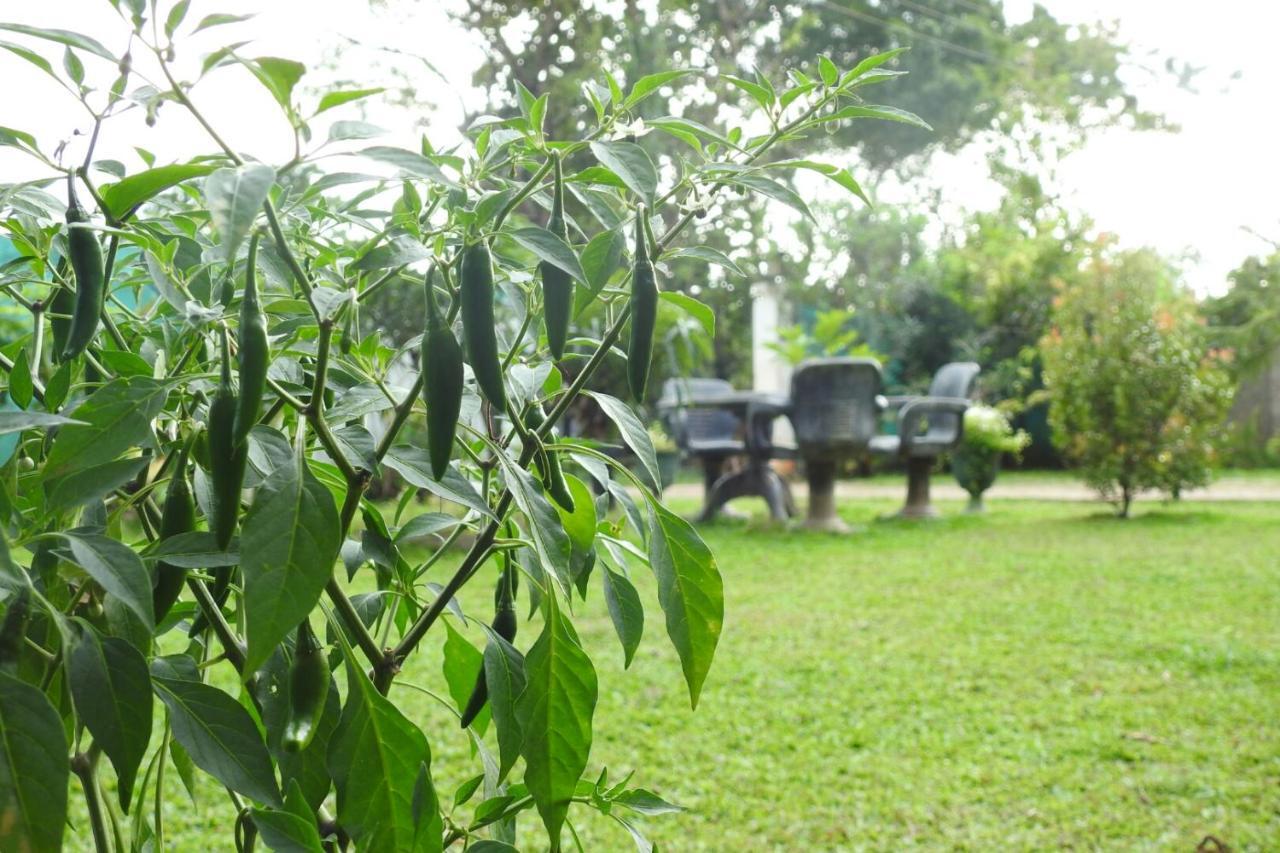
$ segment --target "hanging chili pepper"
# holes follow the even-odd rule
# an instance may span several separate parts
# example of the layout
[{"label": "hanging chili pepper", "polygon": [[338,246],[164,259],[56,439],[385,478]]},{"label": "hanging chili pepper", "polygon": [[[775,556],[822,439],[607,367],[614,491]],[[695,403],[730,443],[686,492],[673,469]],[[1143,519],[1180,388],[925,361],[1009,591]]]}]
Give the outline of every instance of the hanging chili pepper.
[{"label": "hanging chili pepper", "polygon": [[330,684],[330,674],[324,648],[319,643],[308,622],[304,619],[297,628],[293,660],[289,672],[289,708],[282,739],[282,746],[286,752],[297,752],[306,748],[312,740],[324,711]]},{"label": "hanging chili pepper", "polygon": [[[571,320],[574,297],[574,282],[572,276],[559,267],[543,260],[538,266],[542,284],[545,328],[551,354],[559,361],[563,356]],[[564,201],[563,178],[560,156],[553,153],[554,185],[553,206],[547,229],[568,243],[569,235],[564,216]]]},{"label": "hanging chili pepper", "polygon": [[66,212],[68,255],[76,279],[76,298],[70,326],[60,358],[65,361],[82,354],[95,336],[103,309],[105,297],[104,266],[102,251],[96,236],[84,225],[91,220],[76,198],[73,175],[68,174],[68,207]]},{"label": "hanging chili pepper", "polygon": [[463,390],[463,358],[461,349],[445,316],[440,312],[435,300],[434,281],[436,270],[433,264],[426,278],[426,326],[421,351],[421,367],[423,374],[423,399],[427,409],[428,446],[433,476],[439,480],[448,468],[460,413]]},{"label": "hanging chili pepper", "polygon": [[637,208],[636,221],[635,250],[630,302],[631,312],[629,345],[627,350],[629,388],[633,398],[638,402],[643,401],[650,368],[657,311],[658,295],[655,272],[649,257],[644,225],[645,209],[643,205]]},{"label": "hanging chili pepper", "polygon": [[461,264],[461,278],[459,294],[461,314],[467,355],[480,390],[495,410],[502,413],[507,407],[494,310],[494,285],[491,254],[486,244],[481,240],[465,249]]},{"label": "hanging chili pepper", "polygon": [[255,231],[249,242],[244,295],[241,302],[238,335],[239,377],[239,392],[234,421],[234,440],[237,445],[243,444],[260,415],[270,356],[266,320],[260,305],[256,272],[256,264],[259,236]]},{"label": "hanging chili pepper", "polygon": [[[567,512],[572,513],[575,505],[563,474],[558,453],[541,449],[535,457],[543,483],[548,495]],[[535,403],[528,410],[525,416],[525,426],[531,432],[539,429],[545,421],[545,415],[540,404]],[[549,433],[543,443],[554,443],[554,437]]]},{"label": "hanging chili pepper", "polygon": [[[195,505],[186,472],[187,463],[192,440],[188,440],[179,450],[162,509],[160,532],[161,541],[195,530]],[[172,607],[179,595],[188,570],[160,560],[156,566],[153,584],[153,606],[156,623],[160,622]]]},{"label": "hanging chili pepper", "polygon": [[[495,589],[495,614],[491,626],[495,634],[508,642],[513,642],[517,633],[518,621],[514,604],[518,583],[517,571],[509,556],[504,554],[505,564]],[[482,663],[471,695],[461,717],[461,728],[468,728],[483,709],[488,699],[488,687]]]}]

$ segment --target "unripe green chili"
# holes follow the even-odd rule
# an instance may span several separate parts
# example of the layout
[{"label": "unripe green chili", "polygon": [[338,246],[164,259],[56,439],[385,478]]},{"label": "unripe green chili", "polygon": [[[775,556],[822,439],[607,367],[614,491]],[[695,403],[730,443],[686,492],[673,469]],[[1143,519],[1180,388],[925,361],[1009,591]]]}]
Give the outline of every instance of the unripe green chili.
[{"label": "unripe green chili", "polygon": [[440,311],[435,299],[434,284],[436,270],[433,265],[426,278],[426,326],[421,349],[421,367],[423,375],[423,399],[427,410],[428,446],[433,476],[439,480],[448,468],[460,413],[463,390],[463,357],[461,349],[445,316]]},{"label": "unripe green chili", "polygon": [[[538,265],[542,283],[545,326],[550,352],[557,361],[563,357],[574,303],[574,280],[568,273],[556,265],[543,261]],[[554,189],[553,206],[547,229],[568,242],[569,236],[564,216],[564,202],[563,179],[560,156],[556,153],[553,157],[554,179]]]},{"label": "unripe green chili", "polygon": [[[56,361],[60,360],[67,343],[71,327],[71,318],[74,312],[76,301],[76,293],[68,283],[56,288],[47,305],[52,336],[51,356]],[[68,278],[69,266],[65,258],[58,261],[59,276],[65,283]]]},{"label": "unripe green chili", "polygon": [[0,631],[0,668],[16,663],[20,657],[31,613],[31,588],[25,585],[10,599]]},{"label": "unripe green chili", "polygon": [[494,310],[494,285],[491,254],[486,244],[481,241],[466,248],[462,259],[459,298],[467,355],[481,392],[496,411],[503,412],[507,407]]},{"label": "unripe green chili", "polygon": [[239,392],[234,422],[234,440],[236,445],[242,444],[259,418],[270,358],[266,321],[260,305],[256,272],[256,263],[259,235],[254,232],[249,241],[244,295],[241,302],[238,335],[239,377]]},{"label": "unripe green chili", "polygon": [[[179,451],[164,501],[160,529],[160,541],[195,530],[195,505],[186,472],[188,458],[192,441],[188,440]],[[156,567],[153,585],[153,608],[157,624],[167,614],[180,594],[187,572],[184,568],[160,560]]]},{"label": "unripe green chili", "polygon": [[[495,589],[495,614],[490,626],[498,636],[509,642],[513,642],[517,633],[518,621],[514,604],[518,581],[517,571],[510,559],[509,555],[504,555],[506,562]],[[483,709],[488,699],[488,690],[483,661],[472,692],[460,720],[461,728],[468,728]]]},{"label": "unripe green chili", "polygon": [[297,752],[306,748],[313,738],[324,711],[330,684],[330,674],[324,648],[319,643],[308,622],[305,620],[298,625],[293,660],[289,673],[289,709],[282,739],[282,746],[286,752]]},{"label": "unripe green chili", "polygon": [[73,176],[68,175],[68,208],[66,212],[68,255],[76,279],[76,298],[70,327],[60,357],[64,361],[82,354],[96,334],[105,299],[104,264],[102,251],[95,234],[83,225],[89,222],[89,217],[76,198]]},{"label": "unripe green chili", "polygon": [[248,453],[247,444],[235,442],[235,422],[237,410],[237,396],[231,383],[229,346],[225,327],[221,332],[221,344],[222,354],[220,383],[209,406],[207,428],[212,486],[210,528],[220,549],[225,550],[229,545],[234,532],[240,507],[240,499]]},{"label": "unripe green chili", "polygon": [[358,302],[352,301],[348,306],[344,316],[339,338],[339,350],[344,355],[349,355],[357,341],[358,331]]},{"label": "unripe green chili", "polygon": [[657,311],[658,295],[655,272],[648,255],[648,248],[644,225],[645,207],[639,206],[636,216],[635,250],[630,302],[631,311],[629,344],[627,349],[629,390],[636,401],[643,401],[650,368]]},{"label": "unripe green chili", "polygon": [[[574,502],[565,480],[557,452],[544,451],[535,455],[544,486],[549,496],[567,512],[572,513],[574,509]],[[528,430],[534,431],[540,428],[545,420],[545,415],[540,404],[534,403],[525,414],[525,425]],[[545,440],[548,443],[555,441],[550,433]]]}]

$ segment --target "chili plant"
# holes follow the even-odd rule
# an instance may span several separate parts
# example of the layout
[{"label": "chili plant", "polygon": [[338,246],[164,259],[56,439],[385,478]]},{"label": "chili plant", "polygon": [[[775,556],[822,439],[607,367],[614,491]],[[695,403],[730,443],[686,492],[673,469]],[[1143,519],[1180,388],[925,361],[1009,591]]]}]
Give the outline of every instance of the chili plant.
[{"label": "chili plant", "polygon": [[[630,573],[647,566],[694,707],[708,675],[723,622],[722,578],[714,557],[693,528],[656,499],[657,465],[649,433],[626,402],[589,390],[603,362],[630,356],[630,388],[644,392],[656,304],[666,299],[704,323],[710,313],[692,298],[661,293],[664,260],[679,254],[734,265],[688,240],[695,218],[714,222],[723,192],[758,193],[807,210],[778,173],[812,169],[862,196],[846,169],[780,155],[832,123],[865,118],[919,122],[907,112],[862,104],[859,90],[893,76],[883,52],[842,73],[823,57],[778,88],[767,80],[709,74],[707,83],[741,103],[761,133],[721,132],[675,116],[647,122],[682,146],[659,166],[634,138],[638,104],[687,70],[669,70],[620,85],[611,75],[586,91],[596,122],[575,139],[549,139],[542,126],[548,98],[519,90],[517,115],[478,118],[452,150],[368,145],[368,125],[337,120],[318,144],[312,134],[333,108],[379,94],[375,87],[302,95],[300,63],[250,55],[235,40],[204,58],[187,81],[177,69],[177,34],[234,26],[239,18],[219,14],[188,20],[189,4],[121,3],[120,53],[89,35],[10,24],[4,48],[56,79],[85,109],[85,122],[51,151],[24,129],[0,128],[0,143],[30,155],[31,179],[0,187],[0,226],[19,254],[0,269],[0,294],[31,312],[30,332],[0,346],[0,596],[0,849],[57,850],[69,825],[100,850],[164,848],[164,771],[208,774],[227,792],[227,833],[241,849],[511,850],[518,819],[536,815],[554,851],[573,810],[616,820],[647,850],[636,816],[679,810],[647,789],[587,772],[598,678],[573,626],[574,599],[599,586],[628,664],[638,651],[645,613]],[[200,107],[199,82],[229,66],[247,69],[280,105],[296,154],[274,166],[230,145]],[[397,705],[397,674],[442,620],[451,624],[445,667],[465,670],[450,708],[466,726],[424,733]],[[187,160],[163,165],[139,147],[140,168],[94,157],[118,115],[142,110],[149,124],[182,110],[201,128]],[[359,332],[358,307],[382,288],[426,288],[423,335],[403,343]],[[592,393],[638,462],[636,475],[596,444],[561,436],[566,408]],[[477,768],[456,791],[436,788],[431,743],[466,738]],[[471,581],[494,587],[494,610],[464,614],[456,594]],[[367,499],[369,482],[392,472],[411,487],[392,503]],[[576,321],[589,306],[606,321],[597,339]],[[405,543],[424,536],[434,544],[426,558]],[[360,166],[321,171],[334,154]],[[434,496],[434,511],[420,512],[420,491]]]}]

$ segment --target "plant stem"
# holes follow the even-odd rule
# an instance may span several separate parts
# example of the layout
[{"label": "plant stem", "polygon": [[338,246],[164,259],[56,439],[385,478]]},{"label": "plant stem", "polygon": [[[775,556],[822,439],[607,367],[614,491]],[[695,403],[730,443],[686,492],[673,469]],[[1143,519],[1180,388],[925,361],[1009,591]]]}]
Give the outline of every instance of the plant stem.
[{"label": "plant stem", "polygon": [[81,781],[93,835],[95,850],[99,853],[110,853],[110,845],[99,792],[96,781],[96,768],[98,751],[95,743],[87,753],[79,753],[72,758],[71,767]]},{"label": "plant stem", "polygon": [[240,674],[244,676],[245,653],[232,630],[224,618],[219,607],[203,581],[194,577],[187,577],[187,583],[202,611],[218,637],[227,659]]}]

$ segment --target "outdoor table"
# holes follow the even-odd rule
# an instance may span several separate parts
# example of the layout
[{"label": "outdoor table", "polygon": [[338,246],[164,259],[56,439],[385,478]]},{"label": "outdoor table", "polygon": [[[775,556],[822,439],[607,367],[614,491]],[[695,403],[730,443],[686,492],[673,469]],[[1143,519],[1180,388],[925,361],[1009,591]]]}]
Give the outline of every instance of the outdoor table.
[{"label": "outdoor table", "polygon": [[681,404],[691,408],[720,408],[734,413],[745,426],[744,446],[747,463],[743,469],[720,476],[706,491],[704,506],[697,517],[697,521],[710,521],[717,516],[728,501],[743,496],[761,496],[765,501],[773,520],[784,520],[795,514],[794,501],[786,481],[768,464],[774,453],[771,437],[771,422],[777,417],[787,412],[790,400],[784,395],[769,392],[732,391],[690,395]]}]

